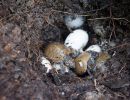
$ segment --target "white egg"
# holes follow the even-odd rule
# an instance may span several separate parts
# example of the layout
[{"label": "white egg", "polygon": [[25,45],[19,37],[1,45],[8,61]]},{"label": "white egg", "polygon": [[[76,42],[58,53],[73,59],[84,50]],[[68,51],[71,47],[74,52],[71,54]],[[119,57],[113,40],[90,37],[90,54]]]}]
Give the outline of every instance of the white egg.
[{"label": "white egg", "polygon": [[77,51],[83,51],[83,48],[87,45],[89,38],[88,33],[85,31],[81,29],[76,29],[78,30],[75,30],[67,36],[66,41],[65,39],[64,45],[73,49]]},{"label": "white egg", "polygon": [[93,51],[99,53],[102,51],[100,46],[98,45],[92,45],[85,50],[86,51]]},{"label": "white egg", "polygon": [[84,17],[80,16],[76,15],[78,16],[69,16],[71,15],[65,17],[65,23],[68,28],[77,28],[81,27],[84,23],[85,19],[84,21]]},{"label": "white egg", "polygon": [[52,68],[52,66],[49,60],[44,57],[41,57],[41,64],[45,66],[44,67],[48,68],[47,69],[46,73],[50,73],[49,72]]}]

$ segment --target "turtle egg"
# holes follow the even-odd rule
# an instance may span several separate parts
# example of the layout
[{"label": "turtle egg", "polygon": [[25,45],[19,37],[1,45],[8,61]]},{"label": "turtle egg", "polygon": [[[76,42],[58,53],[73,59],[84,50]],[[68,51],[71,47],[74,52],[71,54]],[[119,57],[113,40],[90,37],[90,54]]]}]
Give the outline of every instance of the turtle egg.
[{"label": "turtle egg", "polygon": [[49,72],[52,68],[52,66],[49,60],[44,57],[41,57],[41,64],[45,66],[47,69],[46,73],[50,73]]},{"label": "turtle egg", "polygon": [[67,36],[66,41],[65,39],[64,45],[73,49],[77,51],[83,51],[83,48],[87,45],[89,38],[88,33],[85,31],[81,29],[76,29],[78,30],[75,30]]},{"label": "turtle egg", "polygon": [[77,16],[79,15],[73,16],[68,15],[70,16],[65,16],[65,23],[68,28],[69,28],[75,29],[80,27],[84,24],[84,20],[85,21],[83,16]]},{"label": "turtle egg", "polygon": [[86,51],[90,51],[100,53],[101,51],[101,49],[99,45],[92,45],[85,50]]}]

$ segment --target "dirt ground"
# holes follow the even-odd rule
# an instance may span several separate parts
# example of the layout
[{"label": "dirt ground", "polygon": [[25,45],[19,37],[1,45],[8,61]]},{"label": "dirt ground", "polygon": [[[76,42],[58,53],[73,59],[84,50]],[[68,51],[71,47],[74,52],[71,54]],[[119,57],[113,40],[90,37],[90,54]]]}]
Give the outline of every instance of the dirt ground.
[{"label": "dirt ground", "polygon": [[[130,100],[130,42],[130,0],[66,0],[0,0],[0,100]],[[94,25],[94,21],[98,20],[102,22],[104,27],[108,28],[107,33],[105,38],[111,41],[115,41],[116,46],[107,48],[108,53],[112,56],[104,65],[107,66],[107,70],[103,73],[96,71],[94,75],[95,81],[90,79],[89,75],[82,77],[78,76],[73,72],[65,74],[47,73],[45,68],[41,64],[41,57],[44,56],[44,49],[48,43],[55,42],[59,42],[63,43],[67,35],[70,33],[66,26],[64,22],[64,15],[72,15],[77,14],[82,16],[86,16],[85,28],[84,29],[88,31],[93,32],[92,26]],[[91,43],[95,42],[94,39],[88,41]],[[95,37],[98,42],[99,37],[95,35]]]}]

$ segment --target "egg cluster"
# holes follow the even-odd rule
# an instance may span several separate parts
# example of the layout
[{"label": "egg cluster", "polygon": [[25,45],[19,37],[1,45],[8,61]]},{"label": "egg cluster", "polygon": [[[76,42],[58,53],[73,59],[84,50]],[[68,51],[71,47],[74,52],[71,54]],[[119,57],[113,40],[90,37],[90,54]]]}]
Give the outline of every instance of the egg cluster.
[{"label": "egg cluster", "polygon": [[[85,73],[86,73],[87,69],[92,65],[94,65],[96,61],[94,60],[96,59],[98,54],[101,53],[101,48],[97,45],[92,45],[85,50],[83,50],[86,46],[87,45],[89,40],[89,36],[87,32],[85,30],[81,29],[78,29],[84,24],[84,20],[83,17],[79,16],[73,16],[75,17],[67,16],[65,18],[65,23],[69,29],[73,28],[74,29],[66,38],[63,44],[62,43],[54,42],[56,43],[51,43],[45,48],[44,53],[45,57],[42,57],[42,62],[41,62],[47,69],[47,74],[51,69],[55,69],[56,71],[60,71],[62,73],[69,72],[69,68],[74,69],[74,70],[77,75],[81,75]],[[73,55],[75,56],[72,56]]]}]

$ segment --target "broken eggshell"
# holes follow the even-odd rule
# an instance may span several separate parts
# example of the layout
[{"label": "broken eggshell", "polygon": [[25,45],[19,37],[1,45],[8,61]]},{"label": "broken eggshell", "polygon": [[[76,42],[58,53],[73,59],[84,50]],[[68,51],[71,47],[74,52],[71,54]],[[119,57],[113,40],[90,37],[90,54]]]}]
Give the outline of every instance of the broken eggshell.
[{"label": "broken eggshell", "polygon": [[88,47],[85,51],[90,53],[91,55],[91,61],[94,62],[95,62],[95,59],[99,54],[102,50],[101,49],[99,45],[92,45]]},{"label": "broken eggshell", "polygon": [[91,56],[88,62],[88,68],[93,71],[95,71],[96,67],[96,58],[98,57],[102,50],[101,49],[99,45],[95,44],[96,45],[92,45],[88,47],[85,51],[86,52],[90,54]]},{"label": "broken eggshell", "polygon": [[41,57],[41,63],[43,66],[47,68],[46,74],[47,73],[49,73],[52,68],[52,66],[49,60],[44,57]]},{"label": "broken eggshell", "polygon": [[69,68],[66,66],[58,63],[54,63],[53,65],[53,69],[54,67],[56,71],[60,71],[62,74],[67,73],[69,72]]},{"label": "broken eggshell", "polygon": [[83,48],[87,45],[89,38],[88,33],[85,31],[81,29],[78,29],[74,31],[68,35],[64,43],[65,46],[73,49],[74,50],[81,52],[83,52]]},{"label": "broken eggshell", "polygon": [[99,53],[102,51],[100,46],[98,45],[92,45],[88,47],[85,51],[91,51]]},{"label": "broken eggshell", "polygon": [[65,16],[64,20],[65,18],[65,23],[67,27],[69,30],[72,29],[80,28],[84,23],[85,22],[85,18],[83,16],[73,15],[74,16],[70,15],[69,15]]},{"label": "broken eggshell", "polygon": [[53,69],[57,70],[55,71],[60,71],[61,73],[65,73],[69,72],[69,68],[59,63],[57,63],[51,64],[49,60],[44,57],[41,57],[41,63],[44,67],[48,68],[47,69],[46,73],[48,73]]}]

